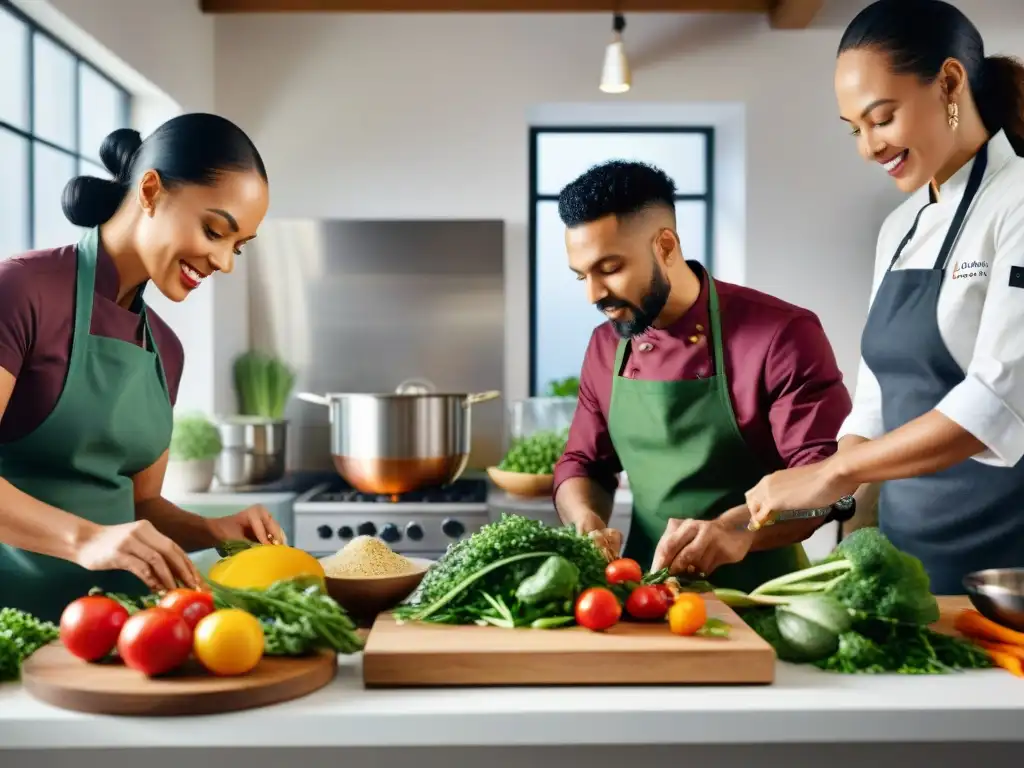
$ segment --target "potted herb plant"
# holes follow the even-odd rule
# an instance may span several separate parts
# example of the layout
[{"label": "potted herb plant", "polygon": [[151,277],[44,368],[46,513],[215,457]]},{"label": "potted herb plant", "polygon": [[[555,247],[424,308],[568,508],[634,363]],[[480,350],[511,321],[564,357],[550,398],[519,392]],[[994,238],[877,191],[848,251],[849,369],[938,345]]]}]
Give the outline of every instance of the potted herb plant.
[{"label": "potted herb plant", "polygon": [[222,443],[218,429],[210,420],[199,414],[175,415],[164,486],[168,491],[184,493],[200,493],[209,490],[213,480],[216,460],[222,449]]}]

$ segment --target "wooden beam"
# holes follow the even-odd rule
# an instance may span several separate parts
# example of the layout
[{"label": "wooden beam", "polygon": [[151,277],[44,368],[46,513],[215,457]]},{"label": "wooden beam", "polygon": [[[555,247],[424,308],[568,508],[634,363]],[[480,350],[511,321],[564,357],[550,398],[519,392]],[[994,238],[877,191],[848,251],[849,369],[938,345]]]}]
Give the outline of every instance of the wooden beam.
[{"label": "wooden beam", "polygon": [[775,0],[199,0],[203,13],[357,12],[361,13],[382,12],[402,12],[406,13],[427,12],[614,12],[729,12],[766,13],[772,9]]},{"label": "wooden beam", "polygon": [[808,27],[813,19],[823,6],[825,0],[776,0],[770,11],[770,24],[773,29],[804,29]]}]

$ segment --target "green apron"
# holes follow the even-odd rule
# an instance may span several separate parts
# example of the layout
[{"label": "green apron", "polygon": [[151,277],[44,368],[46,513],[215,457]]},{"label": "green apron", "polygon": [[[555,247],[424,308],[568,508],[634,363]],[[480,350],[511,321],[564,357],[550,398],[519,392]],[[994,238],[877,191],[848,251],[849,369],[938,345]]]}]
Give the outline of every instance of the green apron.
[{"label": "green apron", "polygon": [[[78,245],[74,326],[67,377],[55,409],[37,429],[18,441],[0,445],[0,476],[32,497],[80,517],[105,526],[129,523],[135,520],[132,476],[154,463],[169,446],[172,427],[172,411],[161,361],[152,337],[140,291],[133,306],[142,316],[145,348],[117,339],[94,336],[90,333],[99,237],[97,228],[86,233]],[[17,607],[49,620],[57,620],[67,603],[87,593],[92,586],[130,594],[149,592],[140,580],[127,571],[89,571],[71,562],[0,544],[0,606]]]},{"label": "green apron", "polygon": [[[671,518],[710,520],[745,501],[745,492],[758,483],[767,472],[747,446],[736,422],[727,385],[717,292],[709,275],[710,332],[714,354],[714,375],[704,379],[673,381],[641,381],[622,376],[631,346],[629,340],[621,340],[617,350],[608,423],[612,443],[630,482],[633,498],[633,515],[624,555],[638,561],[645,568],[650,567],[657,544]],[[810,565],[801,544],[777,549],[752,552],[740,563],[722,566],[708,577],[715,586],[748,591],[769,579]]]}]

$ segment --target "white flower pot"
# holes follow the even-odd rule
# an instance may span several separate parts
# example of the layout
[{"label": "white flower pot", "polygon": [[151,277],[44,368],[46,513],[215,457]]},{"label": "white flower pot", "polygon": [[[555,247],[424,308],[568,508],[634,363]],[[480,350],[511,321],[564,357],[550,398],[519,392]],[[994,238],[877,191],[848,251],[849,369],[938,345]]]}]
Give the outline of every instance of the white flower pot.
[{"label": "white flower pot", "polygon": [[208,459],[188,460],[169,460],[163,486],[165,493],[202,493],[209,490],[214,478],[215,458]]}]

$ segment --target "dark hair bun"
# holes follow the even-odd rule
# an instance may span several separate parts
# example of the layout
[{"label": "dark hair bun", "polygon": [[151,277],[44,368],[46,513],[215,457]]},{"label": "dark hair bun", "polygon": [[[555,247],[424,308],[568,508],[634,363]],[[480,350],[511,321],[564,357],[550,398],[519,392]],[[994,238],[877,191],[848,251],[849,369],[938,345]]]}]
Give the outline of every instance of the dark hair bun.
[{"label": "dark hair bun", "polygon": [[132,160],[142,144],[142,138],[138,131],[126,128],[122,128],[114,131],[107,135],[101,145],[99,154],[104,166],[118,181],[127,182],[130,178]]},{"label": "dark hair bun", "polygon": [[124,197],[126,189],[120,182],[89,176],[79,176],[70,180],[64,187],[61,202],[65,217],[72,223],[78,226],[90,228],[96,227],[108,221],[118,209]]}]

